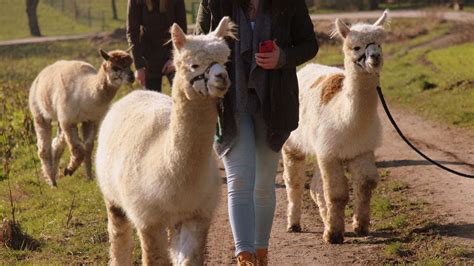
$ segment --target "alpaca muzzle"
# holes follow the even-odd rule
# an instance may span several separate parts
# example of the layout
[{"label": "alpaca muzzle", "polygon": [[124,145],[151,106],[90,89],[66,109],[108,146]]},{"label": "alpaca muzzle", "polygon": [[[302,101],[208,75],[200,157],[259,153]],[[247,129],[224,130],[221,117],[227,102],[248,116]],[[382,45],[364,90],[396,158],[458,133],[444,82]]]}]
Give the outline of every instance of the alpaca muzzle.
[{"label": "alpaca muzzle", "polygon": [[370,43],[366,46],[364,54],[359,57],[354,63],[364,70],[368,72],[373,72],[373,71],[381,66],[381,55],[379,46],[375,43]]},{"label": "alpaca muzzle", "polygon": [[[230,80],[224,66],[223,66],[216,62],[212,62],[206,69],[203,73],[197,76],[190,80],[191,85],[198,91],[202,93],[222,98],[227,91],[230,86]],[[198,85],[197,83],[198,81],[204,81]],[[204,93],[203,90],[208,90]]]},{"label": "alpaca muzzle", "polygon": [[196,76],[190,80],[191,85],[194,86],[195,82],[200,81],[198,80],[203,80],[205,84],[206,88],[208,83],[210,70],[214,65],[218,65],[218,63],[216,62],[212,62],[206,69],[203,73],[197,76]]}]

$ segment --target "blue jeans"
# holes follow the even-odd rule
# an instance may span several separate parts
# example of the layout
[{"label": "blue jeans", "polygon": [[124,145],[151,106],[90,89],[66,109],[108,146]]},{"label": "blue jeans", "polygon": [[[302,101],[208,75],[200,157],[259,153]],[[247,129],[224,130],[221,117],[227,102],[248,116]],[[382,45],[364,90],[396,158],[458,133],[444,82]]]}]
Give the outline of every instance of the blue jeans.
[{"label": "blue jeans", "polygon": [[236,138],[236,142],[230,151],[224,156],[223,160],[227,175],[228,197],[228,208],[230,221],[236,248],[236,255],[244,251],[255,253],[256,248],[268,248],[268,244],[274,215],[276,198],[275,195],[275,178],[279,157],[279,153],[272,151],[266,141],[266,127],[261,113],[253,114],[243,113],[240,115],[239,130]]}]

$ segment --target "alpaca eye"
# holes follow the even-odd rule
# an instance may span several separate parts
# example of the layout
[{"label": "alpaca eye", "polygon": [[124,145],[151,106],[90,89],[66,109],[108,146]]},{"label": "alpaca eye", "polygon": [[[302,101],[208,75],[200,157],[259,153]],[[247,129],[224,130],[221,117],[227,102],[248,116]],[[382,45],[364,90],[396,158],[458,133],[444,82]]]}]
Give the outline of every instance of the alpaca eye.
[{"label": "alpaca eye", "polygon": [[358,51],[362,48],[358,46],[357,46],[353,48],[354,51]]},{"label": "alpaca eye", "polygon": [[192,69],[196,69],[199,68],[199,65],[195,64],[192,64],[191,67]]}]

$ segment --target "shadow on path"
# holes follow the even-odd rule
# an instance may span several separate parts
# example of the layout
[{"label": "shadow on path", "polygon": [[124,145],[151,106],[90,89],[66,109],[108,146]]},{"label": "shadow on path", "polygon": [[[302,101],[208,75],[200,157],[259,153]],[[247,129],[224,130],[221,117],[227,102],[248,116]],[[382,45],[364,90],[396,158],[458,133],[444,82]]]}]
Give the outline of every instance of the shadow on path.
[{"label": "shadow on path", "polygon": [[[389,161],[381,161],[376,163],[377,168],[390,168],[408,166],[420,166],[431,165],[433,164],[425,160],[393,160]],[[439,161],[436,161],[439,163],[445,165],[459,165],[463,166],[474,167],[474,165],[472,164],[460,162]]]}]

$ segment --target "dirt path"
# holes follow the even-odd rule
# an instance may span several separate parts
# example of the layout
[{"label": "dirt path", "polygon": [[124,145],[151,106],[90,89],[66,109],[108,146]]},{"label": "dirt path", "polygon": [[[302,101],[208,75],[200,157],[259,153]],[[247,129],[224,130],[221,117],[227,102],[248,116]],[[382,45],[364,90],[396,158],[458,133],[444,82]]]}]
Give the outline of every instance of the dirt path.
[{"label": "dirt path", "polygon": [[100,35],[100,33],[90,33],[86,34],[75,35],[65,36],[51,36],[35,37],[20,39],[8,40],[0,41],[0,47],[5,46],[11,46],[29,44],[34,44],[47,42],[64,41],[72,40],[89,39],[94,38]]},{"label": "dirt path", "polygon": [[[456,243],[463,243],[473,255],[474,245],[474,180],[462,178],[442,171],[430,165],[409,149],[398,137],[383,113],[379,110],[383,123],[384,144],[376,152],[379,169],[390,171],[390,178],[407,182],[410,186],[408,197],[418,198],[428,202],[436,216],[443,217],[443,225],[437,229],[440,235]],[[347,235],[344,245],[327,245],[322,242],[322,224],[315,207],[307,208],[302,219],[303,233],[290,234],[286,232],[286,195],[280,173],[277,179],[277,206],[271,240],[270,265],[314,265],[367,263],[380,261],[381,245],[387,241],[391,241],[390,237],[376,232],[365,238],[351,238],[351,224],[346,225]],[[395,118],[404,132],[419,147],[428,154],[456,169],[474,174],[474,166],[466,162],[474,163],[474,134],[458,129],[451,128],[427,121],[402,109],[392,107]],[[233,242],[227,215],[225,185],[223,186],[221,201],[212,225],[208,246],[207,263],[212,264],[229,264],[233,262]]]},{"label": "dirt path", "polygon": [[[445,11],[427,10],[401,10],[397,11],[390,11],[390,17],[395,18],[419,18],[428,17],[448,20],[452,21],[465,22],[474,22],[474,13],[464,12]],[[375,19],[380,17],[382,11],[366,11],[364,12],[349,12],[345,13],[323,14],[311,15],[312,20],[335,20],[336,18],[355,19]]]}]

